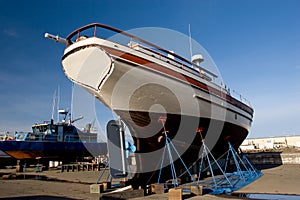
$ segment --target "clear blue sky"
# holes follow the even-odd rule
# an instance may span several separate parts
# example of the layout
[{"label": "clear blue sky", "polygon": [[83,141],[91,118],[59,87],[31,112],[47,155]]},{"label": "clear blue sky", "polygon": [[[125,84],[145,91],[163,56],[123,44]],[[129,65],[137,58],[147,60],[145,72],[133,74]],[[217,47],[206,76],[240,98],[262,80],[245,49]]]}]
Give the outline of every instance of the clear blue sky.
[{"label": "clear blue sky", "polygon": [[142,27],[161,27],[175,30],[187,34],[188,24],[191,24],[193,38],[206,48],[217,65],[227,85],[238,91],[250,100],[255,110],[255,115],[250,137],[300,134],[300,0],[273,0],[225,1],[221,0],[169,1],[154,0],[148,1],[103,1],[99,0],[91,1],[63,1],[59,0],[49,1],[38,1],[0,0],[0,53],[1,57],[0,70],[0,131],[13,131],[30,130],[31,124],[50,119],[53,93],[59,84],[61,91],[61,107],[70,107],[71,91],[71,82],[64,76],[61,65],[61,59],[64,49],[63,45],[53,43],[43,37],[45,32],[55,33],[64,37],[76,28],[94,22],[104,23],[125,30]]}]

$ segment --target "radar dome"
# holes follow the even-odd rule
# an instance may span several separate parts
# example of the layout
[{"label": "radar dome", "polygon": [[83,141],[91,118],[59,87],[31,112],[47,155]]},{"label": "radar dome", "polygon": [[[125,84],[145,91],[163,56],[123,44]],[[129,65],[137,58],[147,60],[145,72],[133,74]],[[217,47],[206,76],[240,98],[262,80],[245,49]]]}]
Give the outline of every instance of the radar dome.
[{"label": "radar dome", "polygon": [[204,60],[202,55],[200,54],[195,54],[197,55],[193,55],[192,58],[192,62],[198,66],[200,66],[200,63]]}]

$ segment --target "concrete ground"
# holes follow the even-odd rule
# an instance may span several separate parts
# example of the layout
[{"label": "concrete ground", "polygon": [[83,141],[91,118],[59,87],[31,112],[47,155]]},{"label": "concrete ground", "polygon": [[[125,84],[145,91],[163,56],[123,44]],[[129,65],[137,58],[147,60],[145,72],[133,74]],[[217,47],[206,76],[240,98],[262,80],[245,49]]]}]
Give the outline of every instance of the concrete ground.
[{"label": "concrete ground", "polygon": [[[98,179],[100,172],[96,171],[74,172],[62,172],[55,170],[46,171],[37,173],[33,172],[29,172],[21,174],[22,176],[34,178],[35,175],[44,176],[52,179],[56,179],[56,181],[49,181],[29,179],[0,180],[0,199],[9,199],[13,200],[22,199],[51,199],[56,200],[63,199],[61,200],[76,199],[99,199],[99,194],[90,194],[90,184],[94,184]],[[300,185],[300,165],[283,165],[278,167],[263,170],[264,176],[247,186],[238,191],[240,193],[253,193],[276,194],[287,194],[300,195],[299,187]],[[204,195],[190,198],[188,199],[224,199],[222,198],[238,199],[237,197],[225,196]],[[168,194],[166,193],[162,195],[152,195],[140,198],[136,198],[135,200],[141,200],[168,199]]]},{"label": "concrete ground", "polygon": [[252,193],[275,194],[283,194],[296,195],[300,195],[300,189],[299,191],[300,183],[300,165],[281,165],[281,166],[264,170],[262,170],[262,171],[264,175],[259,179],[236,192],[243,193]]}]

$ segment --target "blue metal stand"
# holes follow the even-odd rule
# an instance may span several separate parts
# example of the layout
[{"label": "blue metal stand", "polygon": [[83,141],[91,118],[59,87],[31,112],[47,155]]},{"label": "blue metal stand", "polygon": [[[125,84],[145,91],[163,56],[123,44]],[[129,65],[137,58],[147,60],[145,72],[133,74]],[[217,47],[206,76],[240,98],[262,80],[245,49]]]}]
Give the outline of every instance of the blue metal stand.
[{"label": "blue metal stand", "polygon": [[[201,134],[202,146],[203,150],[202,155],[200,160],[200,164],[198,178],[197,183],[194,179],[189,170],[180,156],[174,145],[170,139],[167,134],[168,132],[165,128],[165,122],[166,118],[160,118],[159,121],[161,121],[164,129],[163,133],[165,137],[165,143],[158,179],[158,184],[160,181],[163,165],[165,158],[166,150],[169,159],[173,182],[173,186],[176,187],[179,185],[177,176],[172,155],[172,148],[177,155],[194,184],[202,185],[210,194],[230,193],[237,190],[243,187],[254,181],[263,175],[260,171],[256,170],[254,167],[243,153],[241,157],[238,153],[232,146],[228,141],[228,151],[223,154],[220,158],[216,159],[215,158],[206,145],[204,140]],[[208,166],[203,170],[209,169],[211,175],[210,179],[200,181],[202,169],[205,162],[205,160]],[[226,173],[228,164],[231,159],[233,160],[235,171],[230,173]],[[219,163],[221,158],[223,158],[227,153],[224,169],[222,169],[222,165]],[[215,175],[215,171],[214,166],[221,172],[221,175]]]},{"label": "blue metal stand", "polygon": [[158,183],[160,183],[160,181],[163,165],[164,162],[166,149],[167,149],[168,153],[169,162],[171,169],[173,184],[174,187],[176,187],[179,185],[178,182],[178,178],[176,172],[175,166],[174,165],[174,161],[172,156],[171,147],[172,147],[174,151],[177,155],[184,167],[187,172],[191,178],[192,181],[195,182],[195,180],[184,162],[181,157],[170,138],[169,138],[167,134],[168,132],[165,127],[165,124],[166,118],[162,117],[158,120],[162,122],[164,130],[163,133],[165,137],[165,144],[162,159],[161,163],[160,168],[158,179]]},{"label": "blue metal stand", "polygon": [[[103,170],[99,176],[96,182],[96,184],[98,184],[104,175],[104,174],[106,170],[109,166],[109,162],[108,160]],[[111,172],[109,171],[106,178],[106,182],[112,182],[113,177],[111,176]],[[130,173],[129,174],[128,179],[130,179],[132,175],[131,171],[129,170]]]},{"label": "blue metal stand", "polygon": [[[223,170],[218,162],[210,152],[203,141],[203,150],[202,157],[200,161],[200,167],[198,179],[198,184],[202,184],[204,188],[208,189],[210,194],[230,193],[239,189],[247,185],[261,177],[263,174],[253,166],[247,158],[243,153],[241,158],[237,152],[228,141],[229,149],[227,153],[225,166]],[[211,180],[200,181],[200,177],[204,160],[205,158],[207,160],[209,169],[212,176]],[[230,156],[230,154],[233,161],[234,165],[236,171],[230,173],[226,173],[227,168]],[[215,176],[212,166],[215,163],[220,171],[223,174],[219,176]]]},{"label": "blue metal stand", "polygon": [[[177,155],[184,167],[187,172],[191,178],[192,181],[195,182],[195,180],[193,176],[192,175],[184,162],[180,156],[180,155],[176,149],[174,145],[167,135],[166,133],[165,136],[166,138],[164,150],[163,153],[163,155],[160,167],[159,175],[158,179],[158,183],[160,183],[160,179],[162,170],[163,166],[162,168],[164,161],[166,148],[168,152],[168,154],[172,175],[172,179],[174,180],[174,184],[173,182],[174,187],[177,187],[179,185],[178,182],[178,178],[176,172],[172,155],[171,148],[172,147],[174,151]],[[171,147],[170,145],[171,143]]]},{"label": "blue metal stand", "polygon": [[[200,168],[198,176],[198,182],[200,181],[203,163],[204,158],[206,158],[208,163],[209,167],[212,177],[215,189],[216,188],[218,188],[218,185],[215,177],[213,167],[212,169],[212,164],[216,164],[218,168],[221,172],[226,180],[230,186],[231,188],[232,186],[232,185],[230,181],[227,177],[225,172],[222,169],[218,162],[211,153],[207,146],[206,145],[204,139],[202,144],[203,148],[202,158],[201,159]],[[211,159],[214,162],[212,163],[211,164]]]},{"label": "blue metal stand", "polygon": [[[109,161],[108,160],[103,170],[99,176],[96,182],[97,185],[102,178],[106,170],[109,165]],[[109,172],[106,178],[106,183],[110,177],[111,177],[110,172]]]}]

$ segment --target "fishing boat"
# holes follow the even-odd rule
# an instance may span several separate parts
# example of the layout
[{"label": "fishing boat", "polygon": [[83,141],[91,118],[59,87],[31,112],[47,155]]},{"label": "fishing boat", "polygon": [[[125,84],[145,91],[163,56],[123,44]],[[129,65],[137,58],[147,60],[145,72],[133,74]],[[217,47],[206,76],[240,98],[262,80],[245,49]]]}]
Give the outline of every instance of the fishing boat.
[{"label": "fishing boat", "polygon": [[71,120],[70,115],[68,121],[66,118],[68,114],[68,110],[59,110],[59,114],[63,116],[61,121],[56,123],[53,120],[35,124],[32,127],[32,132],[20,132],[15,134],[14,138],[7,139],[0,142],[0,149],[8,155],[18,160],[24,161],[40,160],[44,162],[49,161],[60,161],[69,162],[78,160],[84,157],[100,155],[106,155],[107,152],[106,147],[106,143],[97,142],[97,134],[92,132],[89,124],[85,130],[80,130],[73,125],[74,121],[81,119]]},{"label": "fishing boat", "polygon": [[[103,24],[93,23],[74,30],[65,39],[47,34],[45,36],[53,39],[66,45],[62,59],[63,70],[68,78],[83,88],[105,105],[116,113],[128,127],[133,138],[136,151],[129,162],[136,165],[133,175],[133,183],[145,185],[150,183],[157,182],[161,169],[163,169],[161,180],[168,180],[174,174],[168,171],[170,163],[174,163],[176,174],[182,174],[186,172],[185,165],[190,169],[197,168],[197,163],[201,155],[201,147],[204,141],[215,157],[221,156],[228,148],[228,140],[236,150],[249,133],[253,116],[253,108],[241,98],[235,98],[225,85],[214,81],[219,75],[201,66],[206,58],[199,54],[193,55],[191,61],[175,53],[127,32]],[[166,164],[162,164],[166,143],[164,142],[168,136],[171,140],[177,153],[169,153],[174,157]],[[107,30],[121,36],[124,42],[116,41],[112,37],[108,37],[102,32]]]}]

